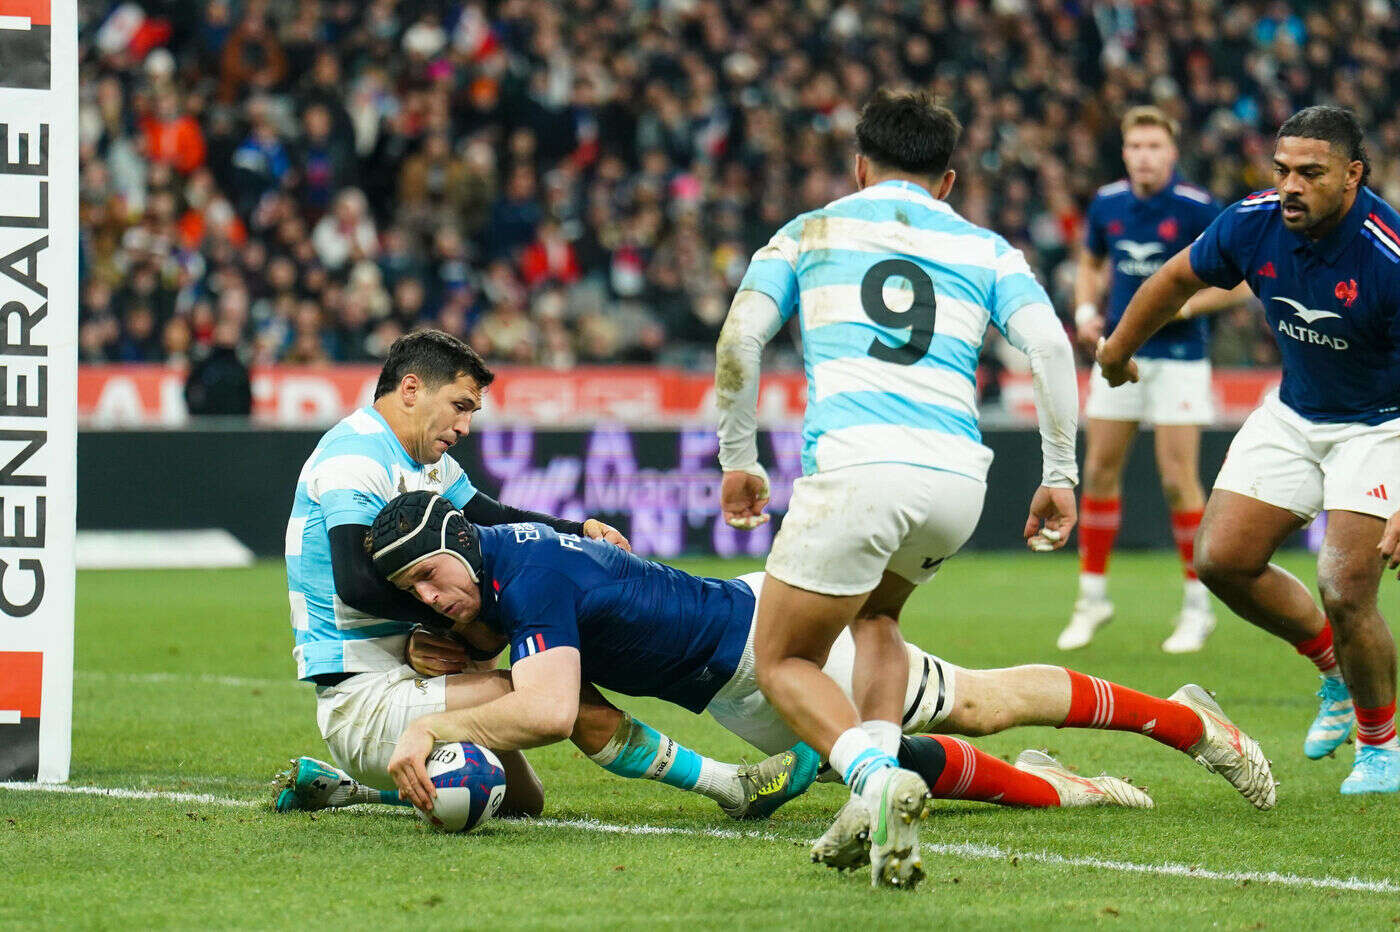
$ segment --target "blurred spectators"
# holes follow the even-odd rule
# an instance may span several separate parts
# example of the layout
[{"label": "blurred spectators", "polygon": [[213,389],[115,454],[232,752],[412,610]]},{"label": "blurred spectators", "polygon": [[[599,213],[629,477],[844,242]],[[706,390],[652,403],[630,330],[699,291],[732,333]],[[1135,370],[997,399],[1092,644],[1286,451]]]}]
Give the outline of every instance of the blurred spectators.
[{"label": "blurred spectators", "polygon": [[[204,371],[248,363],[376,360],[399,333],[430,323],[469,338],[492,360],[566,367],[582,362],[642,361],[703,367],[749,255],[790,217],[852,190],[852,133],[861,103],[878,84],[929,89],[955,109],[967,128],[955,159],[954,207],[1023,248],[1062,311],[1068,311],[1084,207],[1098,186],[1120,177],[1118,118],[1129,105],[1153,101],[1183,122],[1182,171],[1227,202],[1268,184],[1272,132],[1296,108],[1324,101],[1354,108],[1370,131],[1378,193],[1400,203],[1400,14],[1386,0],[1085,2],[1057,0],[751,0],[572,0],[478,0],[440,5],[404,0],[262,0],[101,4],[81,2],[82,360],[192,362]],[[1277,358],[1255,308],[1220,316],[1213,356],[1221,365],[1273,365]],[[773,347],[779,364],[795,364],[790,337]]]}]

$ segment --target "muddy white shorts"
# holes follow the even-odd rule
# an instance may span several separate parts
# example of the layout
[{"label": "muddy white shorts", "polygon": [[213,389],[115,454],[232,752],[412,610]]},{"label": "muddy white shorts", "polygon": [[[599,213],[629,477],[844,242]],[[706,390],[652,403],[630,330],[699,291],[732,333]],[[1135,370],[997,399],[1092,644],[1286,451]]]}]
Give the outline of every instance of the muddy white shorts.
[{"label": "muddy white shorts", "polygon": [[1097,364],[1092,369],[1084,412],[1086,418],[1121,421],[1133,421],[1151,425],[1202,425],[1214,422],[1214,406],[1210,364],[1208,360],[1188,360],[1136,358],[1140,381],[1112,387],[1105,381]]},{"label": "muddy white shorts", "polygon": [[1261,406],[1248,418],[1232,442],[1214,487],[1244,495],[1293,512],[1304,520],[1310,520],[1323,510],[1347,510],[1388,519],[1400,506],[1400,418],[1379,425],[1311,422],[1292,410],[1271,391]]},{"label": "muddy white shorts", "polygon": [[[770,755],[791,748],[798,740],[781,716],[767,701],[758,687],[755,676],[753,626],[735,674],[708,704],[707,710],[724,728]],[[908,677],[902,726],[906,735],[928,731],[946,718],[953,708],[956,667],[906,642],[909,659]],[[850,631],[842,631],[832,647],[823,671],[839,685],[848,698],[852,698],[852,676],[855,651]],[[765,574],[756,573],[738,577],[759,595]]]},{"label": "muddy white shorts", "polygon": [[360,782],[384,790],[395,789],[395,784],[386,769],[405,726],[417,717],[446,710],[445,677],[424,678],[406,664],[388,671],[363,673],[353,676],[332,687],[319,689],[317,696],[317,723],[335,763]]},{"label": "muddy white shorts", "polygon": [[917,585],[931,580],[941,562],[960,548],[970,536],[981,514],[986,483],[954,472],[900,463],[874,463],[849,466],[800,478],[794,484],[789,509],[774,540],[766,566],[768,574],[792,586],[826,595],[847,596],[873,591],[886,569]]}]

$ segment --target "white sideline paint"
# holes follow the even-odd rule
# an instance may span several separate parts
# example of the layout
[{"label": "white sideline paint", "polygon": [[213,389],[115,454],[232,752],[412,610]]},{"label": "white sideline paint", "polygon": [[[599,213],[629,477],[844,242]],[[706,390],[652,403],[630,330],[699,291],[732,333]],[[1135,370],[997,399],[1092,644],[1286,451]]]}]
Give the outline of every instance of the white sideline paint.
[{"label": "white sideline paint", "polygon": [[[973,843],[922,843],[923,851],[969,860],[1018,860],[1052,865],[1192,879],[1273,884],[1282,886],[1373,893],[1400,893],[1400,884],[1390,880],[1371,881],[1358,878],[1314,877],[1270,871],[1218,871],[1170,861],[1152,864],[1081,856],[1068,856],[1050,852],[1015,852],[993,845]],[[672,836],[769,841],[790,844],[806,844],[807,840],[763,832],[642,825],[619,825],[588,819],[538,819],[527,825],[546,828],[562,828],[601,833],[643,836]],[[267,808],[267,802],[200,794],[58,784],[0,782],[0,790],[60,793],[101,796],[129,800],[158,800],[219,805],[241,808]],[[409,814],[407,808],[382,809],[375,805],[328,812]]]},{"label": "white sideline paint", "polygon": [[246,567],[255,564],[254,554],[228,531],[221,529],[158,531],[79,531],[76,536],[76,559],[78,569],[129,569]]}]

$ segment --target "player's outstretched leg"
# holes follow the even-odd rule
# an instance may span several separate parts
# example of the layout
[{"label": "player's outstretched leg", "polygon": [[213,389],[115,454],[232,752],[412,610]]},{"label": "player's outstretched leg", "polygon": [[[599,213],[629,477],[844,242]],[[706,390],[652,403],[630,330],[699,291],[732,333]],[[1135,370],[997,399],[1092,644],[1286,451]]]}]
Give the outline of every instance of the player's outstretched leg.
[{"label": "player's outstretched leg", "polygon": [[1039,725],[1124,731],[1143,735],[1201,761],[1202,755],[1213,761],[1209,768],[1220,773],[1259,808],[1273,807],[1274,785],[1268,765],[1256,742],[1233,725],[1206,692],[1197,686],[1184,687],[1168,699],[1161,699],[1097,677],[1050,665],[1027,665],[999,670],[957,670],[954,679],[954,702],[949,716],[936,724],[938,731],[976,736],[991,734],[1016,726]]},{"label": "player's outstretched leg", "polygon": [[271,783],[277,791],[274,806],[277,812],[312,811],[349,806],[359,803],[379,803],[395,805],[410,805],[400,800],[396,791],[383,791],[361,784],[344,771],[331,764],[307,756],[292,759],[288,769],[277,774]]},{"label": "player's outstretched leg", "polygon": [[934,799],[965,799],[1009,806],[1038,807],[1073,807],[1115,805],[1133,808],[1152,808],[1152,800],[1141,790],[1118,778],[1106,776],[1087,778],[1076,775],[1047,754],[1032,750],[1023,751],[1013,765],[978,749],[963,739],[951,736],[926,734],[906,736],[901,740],[899,759],[902,765],[920,774],[929,786]]}]

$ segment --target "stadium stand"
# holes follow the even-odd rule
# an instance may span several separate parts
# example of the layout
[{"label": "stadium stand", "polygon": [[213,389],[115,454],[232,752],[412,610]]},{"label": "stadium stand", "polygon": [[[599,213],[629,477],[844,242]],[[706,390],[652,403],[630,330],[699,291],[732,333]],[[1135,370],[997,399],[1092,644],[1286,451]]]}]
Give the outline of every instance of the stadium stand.
[{"label": "stadium stand", "polygon": [[[86,362],[187,362],[232,347],[247,365],[378,360],[396,335],[427,323],[466,337],[491,360],[567,368],[579,363],[631,361],[703,368],[748,256],[784,219],[849,191],[851,138],[859,104],[878,83],[928,87],[956,108],[966,127],[953,202],[972,221],[995,228],[1025,250],[1064,312],[1084,207],[1097,186],[1119,176],[1117,118],[1130,103],[1158,102],[1184,124],[1182,171],[1226,202],[1266,185],[1271,136],[1282,118],[1307,103],[1334,102],[1353,108],[1375,132],[1376,188],[1392,203],[1400,200],[1400,83],[1400,13],[1384,0],[1316,2],[1297,15],[1272,2],[1167,0],[1154,4],[1004,0],[915,3],[892,0],[592,0],[479,3],[154,0],[81,4],[81,358]],[[1276,357],[1260,316],[1245,308],[1216,322],[1215,361],[1228,365],[1275,365]]]}]

